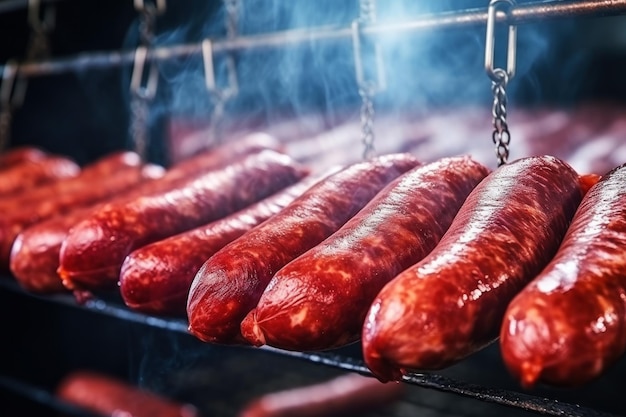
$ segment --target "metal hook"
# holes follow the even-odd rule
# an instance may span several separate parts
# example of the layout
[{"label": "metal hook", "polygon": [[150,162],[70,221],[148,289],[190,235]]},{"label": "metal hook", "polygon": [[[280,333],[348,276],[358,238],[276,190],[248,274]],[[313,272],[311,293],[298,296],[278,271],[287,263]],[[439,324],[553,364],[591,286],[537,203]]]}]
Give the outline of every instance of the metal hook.
[{"label": "metal hook", "polygon": [[205,85],[210,94],[219,100],[225,101],[235,96],[238,92],[238,83],[233,57],[227,55],[226,60],[228,75],[228,86],[223,89],[219,89],[217,85],[213,55],[213,41],[207,38],[202,41],[201,45],[205,77]]},{"label": "metal hook", "polygon": [[158,84],[158,69],[154,63],[151,62],[147,81],[144,85],[143,78],[144,69],[148,56],[148,49],[143,46],[138,46],[135,52],[133,69],[132,71],[130,88],[132,93],[146,100],[151,100],[155,96]]},{"label": "metal hook", "polygon": [[5,109],[12,110],[22,105],[26,94],[27,83],[26,79],[18,77],[19,65],[14,61],[10,60],[5,65],[2,77],[2,83],[0,86],[0,109]]},{"label": "metal hook", "polygon": [[386,90],[386,79],[383,59],[382,58],[382,54],[378,44],[374,44],[374,53],[376,68],[376,81],[367,80],[365,76],[362,53],[361,30],[361,23],[359,19],[357,19],[352,22],[352,36],[354,57],[356,81],[359,88],[365,89],[369,90],[372,94],[378,93]]},{"label": "metal hook", "polygon": [[56,17],[55,8],[52,6],[47,7],[43,16],[41,14],[41,0],[28,0],[28,21],[31,26],[33,30],[44,32],[48,32],[54,28],[55,22]]},{"label": "metal hook", "polygon": [[[497,82],[501,82],[503,78],[501,73],[494,67],[495,41],[495,31],[496,15],[500,7],[510,20],[512,10],[516,4],[514,0],[491,0],[488,9],[488,14],[486,34],[485,55],[485,70],[492,81]],[[509,23],[507,54],[507,67],[506,74],[509,81],[515,75],[516,65],[517,27]]]},{"label": "metal hook", "polygon": [[134,6],[137,11],[142,11],[153,12],[157,15],[164,13],[166,9],[166,0],[154,0],[154,3],[147,4],[145,0],[134,0]]}]

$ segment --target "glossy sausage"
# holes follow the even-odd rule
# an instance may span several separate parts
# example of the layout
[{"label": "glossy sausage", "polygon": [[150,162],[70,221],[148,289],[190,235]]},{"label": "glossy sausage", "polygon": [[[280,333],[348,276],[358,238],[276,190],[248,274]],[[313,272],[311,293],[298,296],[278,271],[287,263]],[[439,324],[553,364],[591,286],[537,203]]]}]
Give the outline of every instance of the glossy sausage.
[{"label": "glossy sausage", "polygon": [[184,315],[188,292],[196,273],[206,260],[224,246],[254,227],[277,213],[321,178],[320,176],[309,176],[295,184],[229,216],[194,229],[139,248],[126,257],[121,269],[120,278],[120,292],[125,303],[129,307],[149,314],[166,315]]},{"label": "glossy sausage", "polygon": [[74,177],[80,174],[80,167],[74,162],[67,158],[56,156],[49,156],[43,159],[33,161],[27,160],[0,171],[0,198],[11,196],[23,191],[28,190],[39,185],[53,182],[60,179]]},{"label": "glossy sausage", "polygon": [[118,282],[121,265],[128,254],[137,248],[216,220],[252,204],[297,181],[307,174],[307,170],[287,156],[267,149],[259,153],[246,156],[228,166],[208,172],[202,175],[184,178],[165,191],[118,203],[112,203],[98,210],[92,215],[72,228],[61,248],[59,272],[66,287],[73,290],[81,288],[89,290],[113,288]]},{"label": "glossy sausage", "polygon": [[[163,175],[163,168],[151,165],[144,167],[128,165],[123,166],[115,162],[116,170],[105,175],[104,173],[109,167],[104,170],[102,166],[97,170],[85,169],[85,175],[82,174],[74,178],[57,182],[44,189],[33,191],[11,202],[15,205],[19,205],[13,211],[5,210],[6,216],[0,219],[0,266],[5,269],[9,268],[12,248],[17,235],[28,226],[47,219],[59,214],[64,214],[76,209],[87,206],[126,190],[145,180],[147,176],[153,177],[159,175]],[[23,210],[18,210],[20,205]]]},{"label": "glossy sausage", "polygon": [[91,371],[74,371],[63,379],[58,385],[56,391],[57,398],[77,407],[104,416],[117,417],[121,416],[132,417],[198,417],[199,413],[193,405],[180,403],[148,390],[135,387],[119,379]]},{"label": "glossy sausage", "polygon": [[[61,214],[25,227],[16,237],[11,248],[9,268],[16,280],[27,291],[38,293],[53,293],[68,291],[63,285],[57,271],[59,264],[59,256],[61,244],[66,237],[71,227],[87,217],[99,207],[103,206],[106,202],[100,202],[89,206],[72,209],[69,213]],[[116,199],[123,198],[135,193],[146,185],[163,175],[163,168],[155,165],[144,165],[139,176],[134,175],[140,171],[131,172],[122,176],[122,182],[116,182],[115,176],[103,179],[103,183],[90,183],[101,190],[108,188]],[[113,182],[115,187],[106,186],[106,182]],[[137,183],[132,183],[133,175],[137,178]],[[129,180],[128,187],[124,188]]]},{"label": "glossy sausage", "polygon": [[362,376],[357,374],[345,374],[326,381],[267,394],[250,402],[238,413],[238,417],[319,417],[357,415],[370,412],[401,399],[405,392],[405,385],[397,383],[390,383],[384,384],[374,378]]},{"label": "glossy sausage", "polygon": [[505,364],[526,388],[540,382],[560,386],[573,386],[585,384],[598,377],[626,351],[626,164],[606,174],[585,196],[554,259],[508,306],[501,329],[500,346]]},{"label": "glossy sausage", "polygon": [[557,250],[582,196],[577,173],[563,161],[549,156],[524,158],[502,166],[487,176],[469,195],[450,227],[434,250],[421,261],[402,272],[382,289],[370,307],[363,329],[362,340],[364,360],[374,374],[382,380],[399,379],[402,373],[411,370],[437,369],[449,366],[494,341],[498,336],[505,309],[510,301],[550,260]]},{"label": "glossy sausage", "polygon": [[450,225],[457,212],[471,191],[490,171],[469,157],[446,158],[415,168],[393,181],[340,229],[318,245],[286,265],[274,275],[255,308],[244,319],[241,326],[243,337],[256,346],[265,344],[288,350],[308,351],[336,348],[357,341],[360,337],[365,315],[374,298],[383,286],[403,270],[419,261],[432,250]]},{"label": "glossy sausage", "polygon": [[224,247],[205,262],[192,283],[187,305],[190,332],[203,341],[228,344],[244,342],[240,329],[240,323],[247,313],[255,307],[263,291],[274,274],[283,266],[332,234],[369,202],[379,191],[396,178],[419,164],[415,158],[407,154],[394,154],[351,165],[315,185],[279,213]]},{"label": "glossy sausage", "polygon": [[[66,291],[57,272],[59,265],[60,248],[71,227],[85,219],[96,210],[94,206],[86,208],[78,208],[72,203],[72,211],[61,216],[42,221],[30,226],[16,237],[12,249],[10,260],[10,269],[20,285],[28,291],[40,293],[50,293]],[[270,136],[259,134],[251,134],[237,141],[225,144],[182,161],[171,168],[163,175],[161,168],[153,165],[143,165],[142,174],[146,180],[129,189],[111,196],[111,202],[129,201],[138,197],[171,189],[173,184],[183,178],[204,173],[215,167],[229,163],[238,158],[266,149],[279,147],[278,142]],[[30,192],[31,198],[36,198],[33,203],[47,199]],[[84,172],[98,172],[96,166],[85,167]],[[15,205],[14,200],[11,205]]]}]

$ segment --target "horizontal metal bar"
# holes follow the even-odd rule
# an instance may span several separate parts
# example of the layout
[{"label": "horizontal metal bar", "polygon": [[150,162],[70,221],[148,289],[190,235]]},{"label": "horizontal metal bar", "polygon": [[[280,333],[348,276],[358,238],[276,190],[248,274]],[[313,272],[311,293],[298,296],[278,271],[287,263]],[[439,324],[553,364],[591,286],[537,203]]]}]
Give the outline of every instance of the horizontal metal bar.
[{"label": "horizontal metal bar", "polygon": [[[510,20],[502,11],[497,14],[498,21],[514,24],[523,24],[565,18],[600,17],[626,15],[626,0],[586,0],[584,1],[557,1],[535,2],[517,6],[510,14]],[[242,36],[230,39],[213,40],[213,51],[217,54],[229,53],[260,49],[285,47],[325,41],[350,41],[352,34],[350,27],[327,26],[308,29],[289,30],[251,36]],[[392,35],[417,33],[421,31],[469,27],[487,24],[487,9],[471,9],[467,10],[420,16],[410,21],[387,23],[364,26],[362,30],[363,35],[382,37]],[[99,52],[81,54],[71,57],[22,64],[19,69],[19,74],[24,77],[32,77],[110,68],[131,64],[134,58],[134,50],[129,51]],[[151,51],[151,57],[157,61],[177,59],[201,54],[201,43],[191,43],[155,48]]]}]

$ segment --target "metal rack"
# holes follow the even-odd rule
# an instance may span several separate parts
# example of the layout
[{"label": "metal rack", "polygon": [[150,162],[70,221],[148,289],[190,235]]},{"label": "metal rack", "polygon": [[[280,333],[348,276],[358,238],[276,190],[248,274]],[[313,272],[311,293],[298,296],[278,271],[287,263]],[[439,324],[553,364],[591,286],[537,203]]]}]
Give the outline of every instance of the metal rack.
[{"label": "metal rack", "polygon": [[[500,12],[496,15],[497,21],[512,24],[524,24],[568,18],[587,18],[626,15],[626,0],[593,0],[569,1],[545,1],[529,3],[517,6],[510,13],[510,22],[504,13]],[[350,41],[353,34],[352,27],[320,27],[312,29],[289,30],[252,36],[240,36],[229,39],[217,39],[213,41],[213,54],[221,54],[261,49],[289,47],[307,43],[327,41]],[[486,25],[488,14],[486,9],[470,9],[431,15],[426,15],[404,22],[381,23],[364,26],[361,31],[362,35],[380,37],[412,34],[427,30],[441,30]],[[20,65],[18,75],[22,77],[34,77],[92,70],[99,70],[129,65],[134,62],[135,50],[130,51],[92,52],[65,58],[60,58],[37,62],[27,62]],[[151,58],[156,61],[164,61],[202,54],[202,42],[162,47],[154,47],[151,52]],[[4,72],[4,67],[0,65],[0,73]]]}]

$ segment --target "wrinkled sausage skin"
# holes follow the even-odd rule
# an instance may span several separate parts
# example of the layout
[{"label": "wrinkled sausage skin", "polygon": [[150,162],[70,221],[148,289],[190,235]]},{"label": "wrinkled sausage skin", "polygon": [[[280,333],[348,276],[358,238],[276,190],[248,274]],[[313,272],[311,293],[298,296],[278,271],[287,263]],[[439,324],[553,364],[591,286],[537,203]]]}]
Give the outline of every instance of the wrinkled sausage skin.
[{"label": "wrinkled sausage skin", "polygon": [[255,309],[251,311],[242,323],[242,334],[254,345],[266,344],[289,350],[319,350],[340,347],[359,339],[365,315],[372,301],[382,286],[403,270],[419,261],[432,250],[450,225],[457,212],[471,191],[490,171],[467,156],[443,159],[411,170],[392,182],[340,229],[324,241],[284,267],[273,277]]},{"label": "wrinkled sausage skin", "polygon": [[539,382],[559,386],[579,386],[597,378],[626,351],[626,164],[611,171],[589,190],[577,211],[559,250],[551,262],[509,305],[501,328],[500,345],[505,365],[527,388]]},{"label": "wrinkled sausage skin", "polygon": [[494,341],[498,336],[505,309],[510,301],[550,260],[557,250],[582,196],[577,173],[565,162],[549,155],[521,159],[500,167],[485,178],[470,194],[448,230],[434,250],[421,261],[402,272],[382,289],[370,307],[363,329],[362,337],[364,358],[369,368],[381,380],[399,379],[402,373],[411,370],[439,369],[451,365]]}]

